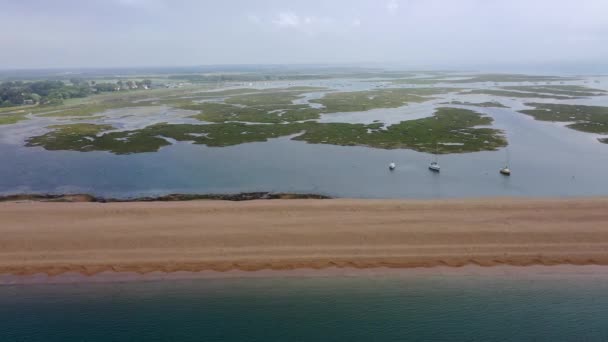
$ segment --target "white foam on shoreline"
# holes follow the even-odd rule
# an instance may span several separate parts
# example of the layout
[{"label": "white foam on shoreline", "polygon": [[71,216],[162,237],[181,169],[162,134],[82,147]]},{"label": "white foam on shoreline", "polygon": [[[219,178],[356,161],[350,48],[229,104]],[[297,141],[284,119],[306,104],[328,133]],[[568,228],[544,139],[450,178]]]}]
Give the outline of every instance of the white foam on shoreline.
[{"label": "white foam on shoreline", "polygon": [[321,269],[306,268],[290,270],[269,270],[247,271],[240,270],[220,271],[202,271],[196,272],[180,271],[168,273],[158,271],[142,274],[131,272],[103,272],[93,275],[86,275],[75,272],[69,272],[59,275],[50,276],[42,273],[27,276],[4,274],[0,274],[0,286],[15,285],[54,284],[97,283],[189,280],[196,279],[202,279],[297,278],[365,277],[409,277],[432,276],[461,277],[475,276],[488,277],[505,277],[522,279],[555,278],[563,279],[568,278],[602,279],[608,282],[608,266],[598,265],[558,265],[548,266],[542,265],[520,266],[500,265],[491,267],[474,265],[467,265],[461,267],[439,266],[434,267],[390,268],[383,267],[373,268],[344,268],[332,267]]}]

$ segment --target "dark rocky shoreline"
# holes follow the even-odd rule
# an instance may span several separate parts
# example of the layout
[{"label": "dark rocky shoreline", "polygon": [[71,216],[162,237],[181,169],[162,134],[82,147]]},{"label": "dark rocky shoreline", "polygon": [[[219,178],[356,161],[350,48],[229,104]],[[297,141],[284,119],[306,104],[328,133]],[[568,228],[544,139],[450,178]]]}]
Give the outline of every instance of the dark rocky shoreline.
[{"label": "dark rocky shoreline", "polygon": [[315,194],[285,193],[257,192],[246,192],[248,193],[226,194],[171,194],[159,196],[151,196],[127,198],[116,198],[95,196],[88,194],[20,194],[0,196],[0,202],[30,201],[45,202],[93,202],[100,203],[123,202],[157,202],[203,200],[215,200],[236,201],[259,200],[284,199],[330,199],[331,197],[323,195]]}]

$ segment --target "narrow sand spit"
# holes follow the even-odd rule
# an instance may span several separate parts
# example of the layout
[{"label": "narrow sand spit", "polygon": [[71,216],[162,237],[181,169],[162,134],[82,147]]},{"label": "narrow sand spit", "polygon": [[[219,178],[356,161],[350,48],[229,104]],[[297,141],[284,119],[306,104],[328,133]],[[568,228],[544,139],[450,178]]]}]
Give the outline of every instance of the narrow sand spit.
[{"label": "narrow sand spit", "polygon": [[468,265],[608,265],[608,198],[584,199],[494,199],[426,201],[404,200],[264,200],[244,202],[209,201],[116,203],[44,203],[38,202],[0,203],[0,273],[18,275],[46,274],[51,275],[74,272],[90,275],[108,271],[134,272],[138,273],[216,270],[286,270],[300,268],[343,268],[461,266]]}]

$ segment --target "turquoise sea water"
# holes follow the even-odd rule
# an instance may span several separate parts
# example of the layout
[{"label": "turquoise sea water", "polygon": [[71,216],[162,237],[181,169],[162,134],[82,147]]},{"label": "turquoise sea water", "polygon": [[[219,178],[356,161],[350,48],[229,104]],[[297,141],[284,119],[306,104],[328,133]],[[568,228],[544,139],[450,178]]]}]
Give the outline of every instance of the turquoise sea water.
[{"label": "turquoise sea water", "polygon": [[528,274],[523,276],[491,275],[438,275],[312,278],[210,279],[113,283],[94,284],[90,283],[51,285],[0,285],[0,341],[323,341],[608,341],[608,278],[590,275],[542,275]]}]

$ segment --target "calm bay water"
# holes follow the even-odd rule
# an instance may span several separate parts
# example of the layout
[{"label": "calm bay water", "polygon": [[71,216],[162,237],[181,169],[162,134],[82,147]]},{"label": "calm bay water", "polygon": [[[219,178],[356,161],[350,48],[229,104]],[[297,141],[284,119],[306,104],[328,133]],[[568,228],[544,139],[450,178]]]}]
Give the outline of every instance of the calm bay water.
[{"label": "calm bay water", "polygon": [[[505,150],[440,156],[442,171],[440,175],[429,172],[426,167],[432,159],[431,155],[408,150],[390,150],[324,145],[313,145],[281,138],[261,143],[253,143],[230,147],[216,148],[180,143],[163,148],[159,152],[119,156],[104,152],[47,151],[0,143],[0,193],[48,193],[84,192],[104,196],[127,197],[173,193],[230,193],[256,191],[309,192],[341,197],[384,198],[424,198],[502,196],[573,196],[606,195],[608,191],[605,175],[608,168],[608,145],[598,143],[590,135],[534,120],[506,109],[478,109],[495,117],[495,126],[506,130],[510,142],[509,151],[513,176],[506,178],[499,175],[498,171],[504,164],[508,154]],[[396,171],[390,173],[386,167],[391,160],[399,164]]]},{"label": "calm bay water", "polygon": [[306,278],[212,279],[86,284],[0,286],[0,341],[6,341],[328,341],[608,341],[608,282],[606,276],[587,274],[471,275],[466,273],[442,275]]}]

